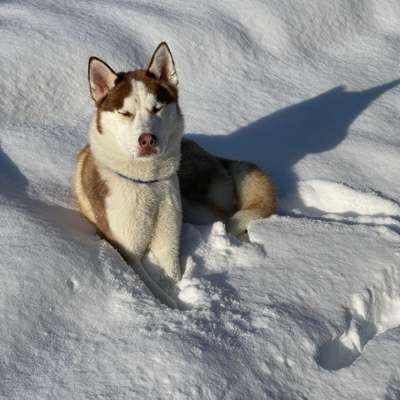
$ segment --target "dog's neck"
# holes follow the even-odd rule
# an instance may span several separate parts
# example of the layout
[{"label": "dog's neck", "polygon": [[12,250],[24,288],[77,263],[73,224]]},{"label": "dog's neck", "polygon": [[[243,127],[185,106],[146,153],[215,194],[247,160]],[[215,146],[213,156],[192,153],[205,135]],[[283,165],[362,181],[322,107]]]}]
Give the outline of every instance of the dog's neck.
[{"label": "dog's neck", "polygon": [[105,160],[102,156],[100,160],[95,156],[96,161],[100,164],[118,175],[125,177],[132,180],[142,181],[145,182],[165,180],[169,178],[175,174],[179,167],[180,158],[179,155],[173,155],[164,159],[140,160],[123,161],[109,158]]}]

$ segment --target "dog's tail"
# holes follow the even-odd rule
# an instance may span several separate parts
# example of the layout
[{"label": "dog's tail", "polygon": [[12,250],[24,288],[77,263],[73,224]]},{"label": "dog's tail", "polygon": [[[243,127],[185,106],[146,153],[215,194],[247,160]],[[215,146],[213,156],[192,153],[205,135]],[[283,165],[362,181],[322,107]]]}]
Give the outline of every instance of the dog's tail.
[{"label": "dog's tail", "polygon": [[256,165],[250,162],[227,160],[222,160],[231,175],[234,183],[237,199],[237,205],[238,211],[228,220],[228,230],[236,236],[242,238],[246,235],[248,224],[252,221],[258,219],[266,218],[276,212],[276,193],[270,178]]}]

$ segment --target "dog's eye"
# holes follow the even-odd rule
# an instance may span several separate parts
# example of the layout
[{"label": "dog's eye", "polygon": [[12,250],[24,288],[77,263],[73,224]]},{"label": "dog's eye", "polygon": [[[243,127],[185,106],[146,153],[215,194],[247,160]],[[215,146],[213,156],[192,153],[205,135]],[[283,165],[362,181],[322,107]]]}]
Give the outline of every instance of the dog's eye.
[{"label": "dog's eye", "polygon": [[132,117],[133,115],[132,113],[125,111],[118,111],[119,114],[126,117]]},{"label": "dog's eye", "polygon": [[161,111],[164,106],[162,105],[157,105],[159,106],[154,106],[152,110],[153,115],[154,114],[156,114],[160,111]]}]

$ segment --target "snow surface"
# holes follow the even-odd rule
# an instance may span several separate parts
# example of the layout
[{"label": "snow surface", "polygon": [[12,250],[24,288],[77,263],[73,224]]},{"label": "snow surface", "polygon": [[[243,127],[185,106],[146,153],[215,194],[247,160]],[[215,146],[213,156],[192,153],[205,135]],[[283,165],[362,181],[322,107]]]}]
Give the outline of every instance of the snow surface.
[{"label": "snow surface", "polygon": [[[0,397],[9,399],[400,399],[400,172],[399,97],[400,3],[396,0],[338,1],[313,0],[191,1],[12,1],[0,2],[0,113],[1,119],[0,184],[0,276]],[[272,175],[279,192],[279,215],[251,225],[248,244],[228,236],[222,223],[206,226],[184,225],[182,237],[182,260],[186,270],[180,285],[180,299],[188,305],[188,311],[171,310],[159,303],[109,244],[99,239],[74,208],[71,187],[74,158],[86,141],[86,132],[93,105],[89,96],[86,73],[88,56],[97,55],[119,71],[145,66],[156,45],[165,39],[170,45],[177,65],[187,134],[216,154],[255,161]]]}]

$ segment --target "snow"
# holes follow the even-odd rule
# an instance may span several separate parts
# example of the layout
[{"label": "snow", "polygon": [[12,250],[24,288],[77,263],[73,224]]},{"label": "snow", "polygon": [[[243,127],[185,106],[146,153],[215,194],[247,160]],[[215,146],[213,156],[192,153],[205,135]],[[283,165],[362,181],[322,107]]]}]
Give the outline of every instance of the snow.
[{"label": "snow", "polygon": [[[6,399],[372,399],[400,399],[400,185],[399,91],[400,7],[397,0],[339,1],[182,1],[62,1],[16,0],[1,3],[0,112],[1,119],[0,178],[0,287],[0,397]],[[271,174],[279,192],[279,215],[251,224],[248,244],[227,235],[222,223],[206,226],[184,225],[182,236],[182,261],[185,269],[178,296],[188,306],[186,311],[172,310],[160,304],[109,244],[97,237],[93,228],[75,211],[71,190],[73,163],[78,150],[86,143],[86,132],[93,107],[87,86],[87,59],[96,54],[118,71],[145,66],[157,43],[167,40],[176,62],[180,84],[180,100],[189,136],[218,155],[254,161]]]}]

